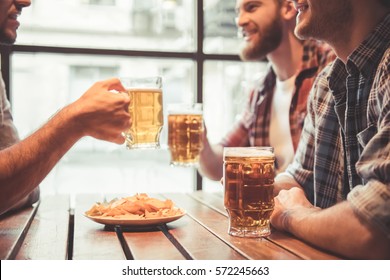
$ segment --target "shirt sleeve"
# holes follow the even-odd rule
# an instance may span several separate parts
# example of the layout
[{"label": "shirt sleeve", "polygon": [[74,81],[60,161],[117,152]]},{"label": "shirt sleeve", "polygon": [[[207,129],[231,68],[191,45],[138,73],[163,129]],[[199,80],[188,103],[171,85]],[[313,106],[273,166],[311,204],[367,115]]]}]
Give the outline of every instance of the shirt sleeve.
[{"label": "shirt sleeve", "polygon": [[372,224],[376,225],[380,229],[385,233],[388,238],[390,238],[390,188],[389,184],[383,184],[382,182],[375,180],[370,180],[367,184],[363,185],[356,186],[348,195],[347,199],[353,208],[356,214]]},{"label": "shirt sleeve", "polygon": [[[364,149],[359,160],[356,165],[357,171],[365,183],[354,188],[349,194],[347,199],[351,204],[356,214],[369,221],[384,231],[386,235],[390,238],[390,85],[389,62],[385,62],[382,71],[376,74],[377,79],[374,83],[372,96],[368,102],[375,102],[375,106],[371,106],[379,111],[375,112],[379,117],[378,123],[373,123],[365,130],[358,135],[359,142],[363,145]],[[388,51],[388,57],[390,61],[390,51]]]},{"label": "shirt sleeve", "polygon": [[315,99],[315,95],[318,89],[318,83],[321,83],[321,78],[322,79],[326,80],[325,76],[318,76],[309,96],[307,106],[307,114],[305,118],[304,124],[297,149],[292,163],[287,167],[286,172],[290,174],[299,184],[304,190],[308,199],[311,203],[315,204],[314,197],[315,197],[313,185],[314,185],[314,172],[315,138],[315,118],[316,106],[314,101]]},{"label": "shirt sleeve", "polygon": [[254,89],[250,94],[246,107],[243,113],[239,119],[225,137],[221,140],[220,144],[225,147],[241,147],[250,146],[249,135],[249,129],[253,124],[255,120],[255,114],[253,106],[254,101],[256,93]]},{"label": "shirt sleeve", "polygon": [[15,125],[14,127],[13,119],[11,113],[11,109],[10,104],[6,97],[5,90],[4,82],[0,77],[0,150],[10,146],[15,143],[19,141],[19,137]]}]

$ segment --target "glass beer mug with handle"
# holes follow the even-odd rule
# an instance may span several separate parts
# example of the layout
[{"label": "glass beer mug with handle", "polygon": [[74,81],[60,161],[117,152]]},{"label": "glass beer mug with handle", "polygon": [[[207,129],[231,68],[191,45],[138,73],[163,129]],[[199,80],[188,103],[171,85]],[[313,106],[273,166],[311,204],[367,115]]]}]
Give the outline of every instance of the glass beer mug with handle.
[{"label": "glass beer mug with handle", "polygon": [[203,146],[202,138],[203,136],[203,121],[202,104],[198,103],[193,104],[170,104],[168,107],[168,145],[171,156],[171,165],[176,166],[196,166],[198,163],[200,151]]},{"label": "glass beer mug with handle", "polygon": [[230,235],[242,237],[263,237],[267,236],[271,233],[269,220],[274,208],[274,198],[273,193],[274,185],[275,169],[274,165],[275,157],[272,147],[230,147],[224,149],[224,165],[223,169],[224,191],[224,204],[229,216],[229,227],[228,232]]},{"label": "glass beer mug with handle", "polygon": [[162,89],[162,77],[146,77],[144,78],[120,78],[121,83],[125,88],[130,98],[129,112],[132,119],[132,123],[129,129],[123,133],[126,143],[127,149],[148,148],[160,148],[160,136],[163,125],[163,112]]}]

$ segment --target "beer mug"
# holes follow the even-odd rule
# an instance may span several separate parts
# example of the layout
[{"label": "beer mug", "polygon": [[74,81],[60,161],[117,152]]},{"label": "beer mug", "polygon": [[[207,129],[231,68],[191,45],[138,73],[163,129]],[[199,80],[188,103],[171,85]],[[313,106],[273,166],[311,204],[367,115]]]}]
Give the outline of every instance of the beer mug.
[{"label": "beer mug", "polygon": [[160,143],[159,143],[161,131],[163,127],[163,113],[162,90],[162,77],[147,77],[145,78],[120,78],[122,84],[125,88],[130,98],[130,103],[128,109],[132,119],[132,123],[129,129],[123,133],[125,139],[126,145],[128,149],[145,148],[160,148]]},{"label": "beer mug", "polygon": [[275,157],[272,147],[233,147],[229,148],[224,148],[224,164],[223,169],[224,191],[224,205],[229,217],[229,225],[228,234],[240,237],[263,237],[267,236],[271,233],[269,220],[274,208],[274,200],[273,195],[275,171],[274,163]]},{"label": "beer mug", "polygon": [[203,132],[203,123],[202,104],[197,103],[195,104],[172,104],[168,106],[168,145],[171,156],[171,165],[176,166],[196,166],[198,162],[200,151],[203,146],[202,138]]}]

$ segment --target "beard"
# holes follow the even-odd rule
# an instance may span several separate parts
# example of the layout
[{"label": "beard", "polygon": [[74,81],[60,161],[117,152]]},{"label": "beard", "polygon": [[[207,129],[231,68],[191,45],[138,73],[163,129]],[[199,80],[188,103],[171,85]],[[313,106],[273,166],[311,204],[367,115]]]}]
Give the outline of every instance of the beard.
[{"label": "beard", "polygon": [[5,45],[11,45],[15,43],[16,39],[12,37],[12,38],[6,34],[2,32],[0,34],[0,44]]},{"label": "beard", "polygon": [[[295,35],[300,39],[306,39],[313,38],[330,42],[337,40],[337,36],[346,36],[344,28],[349,26],[352,19],[352,5],[350,0],[332,0],[330,1],[324,1],[327,7],[316,7],[317,13],[311,13],[301,22],[298,20],[299,16],[297,16],[297,24],[295,30]],[[339,2],[336,4],[332,4],[332,2]],[[337,32],[338,29],[342,32]]]},{"label": "beard", "polygon": [[262,30],[258,29],[257,34],[257,38],[254,40],[244,45],[241,50],[240,54],[240,58],[244,61],[256,61],[264,59],[266,55],[275,50],[280,44],[282,39],[283,33],[282,22],[280,17],[276,17],[273,21]]}]

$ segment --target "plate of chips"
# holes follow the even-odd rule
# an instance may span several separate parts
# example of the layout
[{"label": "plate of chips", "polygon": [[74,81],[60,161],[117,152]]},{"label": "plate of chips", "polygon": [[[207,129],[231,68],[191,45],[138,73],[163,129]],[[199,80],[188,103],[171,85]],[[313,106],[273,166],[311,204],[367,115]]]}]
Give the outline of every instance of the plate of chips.
[{"label": "plate of chips", "polygon": [[172,222],[182,217],[186,214],[183,209],[175,207],[174,203],[170,200],[158,200],[160,199],[150,197],[146,194],[137,194],[133,196],[114,199],[108,202],[96,202],[89,210],[85,212],[85,216],[93,221],[101,224],[115,226],[115,225],[128,226],[146,226],[157,225]]}]

